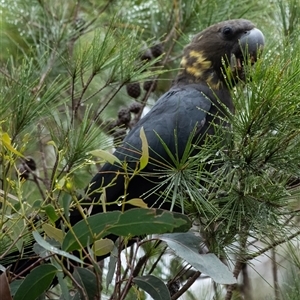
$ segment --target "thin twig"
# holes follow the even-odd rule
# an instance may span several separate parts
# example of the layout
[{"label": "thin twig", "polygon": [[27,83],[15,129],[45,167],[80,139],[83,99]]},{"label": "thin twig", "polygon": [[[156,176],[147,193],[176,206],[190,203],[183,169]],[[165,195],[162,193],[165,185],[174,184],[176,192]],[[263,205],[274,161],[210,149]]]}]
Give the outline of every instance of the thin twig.
[{"label": "thin twig", "polygon": [[[246,261],[244,257],[246,252],[247,244],[247,237],[246,235],[240,237],[240,250],[237,256],[237,257],[233,273],[233,276],[237,279]],[[236,289],[237,285],[238,284],[232,284],[227,286],[227,291],[225,296],[225,300],[230,300],[232,297],[233,291]]]},{"label": "thin twig", "polygon": [[152,266],[149,272],[147,273],[150,274],[155,270],[155,269],[160,260],[165,253],[165,251],[166,251],[168,247],[166,246],[161,252],[157,259]]},{"label": "thin twig", "polygon": [[[123,241],[119,243],[118,248],[118,259],[117,263],[116,278],[116,283],[114,291],[114,293],[117,297],[117,299],[122,299],[121,295],[123,292],[121,293],[121,285],[122,287],[121,274],[122,269],[121,260],[121,253],[123,249],[124,245],[124,239]],[[114,297],[113,299],[115,299]]]},{"label": "thin twig", "polygon": [[38,140],[41,156],[41,162],[43,170],[44,179],[44,183],[48,189],[49,187],[50,189],[50,184],[48,174],[48,170],[46,161],[46,157],[45,152],[44,145],[42,141],[42,127],[40,123],[39,122],[37,126],[38,130]]},{"label": "thin twig", "polygon": [[[76,35],[72,36],[68,45],[68,51],[70,59],[72,57],[73,57],[74,46],[76,41],[80,36],[80,32],[79,30],[79,34],[77,30]],[[79,0],[75,5],[75,7],[73,17],[73,23],[75,23],[78,17],[79,11],[80,9],[80,5]]]},{"label": "thin twig", "polygon": [[280,245],[286,242],[291,240],[299,235],[300,235],[300,229],[293,234],[287,237],[282,238],[275,241],[264,248],[252,254],[250,254],[244,257],[245,262],[246,261],[251,260],[261,255],[275,247]]},{"label": "thin twig", "polygon": [[[173,279],[169,281],[169,284],[174,282],[175,280],[179,278],[183,278],[184,275],[191,270],[192,266],[187,263],[188,264],[183,265],[180,270],[176,273]],[[192,276],[186,276],[186,278],[187,278]]]},{"label": "thin twig", "polygon": [[110,85],[111,82],[109,81],[107,81],[104,86],[103,86],[96,91],[94,92],[86,98],[81,101],[81,105],[82,104],[86,102],[92,98],[103,90]]},{"label": "thin twig", "polygon": [[45,257],[41,258],[38,259],[29,266],[21,271],[20,273],[16,274],[15,278],[19,278],[20,277],[25,273],[25,274],[29,271],[34,267],[40,264],[41,262],[50,258],[55,255],[53,254],[51,254]]},{"label": "thin twig", "polygon": [[[40,181],[41,181],[45,184],[44,180],[31,171],[31,173],[33,177],[33,182],[36,184],[39,191],[43,200],[46,200],[46,197],[44,192],[42,188],[41,189]],[[25,168],[27,167],[25,164]]]},{"label": "thin twig", "polygon": [[[146,262],[147,260],[146,254],[142,257],[141,257],[135,267],[136,268],[129,268],[131,269],[131,273],[121,294],[121,296],[119,300],[124,300],[129,291],[131,287],[133,278],[138,275],[143,265],[142,261],[143,262]],[[137,256],[138,251],[140,244],[138,243],[133,256],[133,258],[134,260]]]},{"label": "thin twig", "polygon": [[0,73],[1,73],[6,77],[10,79],[12,81],[13,81],[19,85],[22,86],[22,84],[14,78],[8,73],[4,70],[5,69],[0,68]]},{"label": "thin twig", "polygon": [[57,52],[57,48],[53,48],[55,49],[52,49],[50,57],[48,61],[48,64],[46,70],[41,74],[39,83],[38,84],[35,88],[32,89],[33,94],[36,95],[39,93],[47,77],[47,76],[50,72],[54,65]]},{"label": "thin twig", "polygon": [[[126,277],[128,273],[131,268],[132,262],[133,262],[134,254],[134,249],[133,244],[130,248],[130,251],[128,260],[126,265],[126,269],[124,271],[122,276],[122,280],[121,280],[122,282],[125,281]],[[126,258],[127,260],[127,257]]]},{"label": "thin twig", "polygon": [[115,96],[121,89],[124,85],[126,83],[121,83],[114,93],[112,95],[106,102],[96,115],[95,114],[94,120],[97,120],[100,115],[112,100]]},{"label": "thin twig", "polygon": [[250,280],[248,272],[247,264],[245,262],[242,267],[242,274],[243,278],[242,291],[244,295],[244,298],[248,300],[252,300],[253,298],[251,292],[251,287]]},{"label": "thin twig", "polygon": [[272,259],[272,270],[273,278],[274,288],[274,292],[275,300],[280,300],[279,288],[278,275],[277,270],[276,253],[275,247],[271,249]]},{"label": "thin twig", "polygon": [[198,271],[191,277],[190,277],[180,290],[174,294],[171,298],[171,300],[173,300],[177,299],[186,292],[199,277],[202,274]]},{"label": "thin twig", "polygon": [[80,107],[82,99],[84,95],[90,84],[94,78],[96,74],[97,73],[93,72],[91,74],[84,85],[82,89],[81,93],[77,102],[78,103],[74,103],[74,100],[76,99],[72,99],[72,111],[74,116],[76,116],[78,111],[79,106]]},{"label": "thin twig", "polygon": [[[237,259],[233,273],[234,277],[237,279],[240,272],[242,270],[243,264],[240,259]],[[230,284],[232,285],[228,285],[226,294],[225,299],[226,300],[230,300],[232,297],[233,291],[236,289],[237,285],[238,284]]]},{"label": "thin twig", "polygon": [[99,296],[98,300],[101,300],[101,292],[103,289],[102,280],[103,282],[103,272],[104,264],[104,260],[102,260],[97,264],[99,265],[100,273],[98,277],[99,281],[99,293],[98,298]]},{"label": "thin twig", "polygon": [[64,274],[65,274],[70,277],[70,278],[75,285],[80,291],[83,296],[84,300],[88,300],[89,299],[88,294],[87,296],[85,289],[79,284],[81,283],[78,283],[70,271],[66,268],[65,267],[63,263],[60,264],[63,270]]}]

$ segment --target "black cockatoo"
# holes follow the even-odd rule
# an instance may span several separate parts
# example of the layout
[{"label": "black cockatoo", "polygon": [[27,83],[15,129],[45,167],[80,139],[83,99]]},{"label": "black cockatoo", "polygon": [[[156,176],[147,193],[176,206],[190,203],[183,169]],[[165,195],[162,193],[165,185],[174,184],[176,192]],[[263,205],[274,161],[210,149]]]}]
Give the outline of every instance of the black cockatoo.
[{"label": "black cockatoo", "polygon": [[[149,161],[142,173],[133,177],[127,185],[124,181],[124,169],[118,165],[106,163],[92,180],[86,191],[87,201],[94,204],[92,214],[103,212],[103,205],[100,201],[105,201],[107,211],[122,209],[120,202],[134,198],[141,198],[151,207],[170,209],[170,202],[166,201],[161,193],[164,189],[164,185],[160,184],[163,179],[163,172],[159,171],[163,165],[174,163],[172,156],[179,160],[181,159],[192,133],[194,142],[200,147],[206,135],[214,135],[214,128],[211,124],[220,122],[227,109],[233,112],[233,106],[229,86],[233,87],[237,81],[244,79],[243,62],[246,52],[251,62],[255,62],[258,53],[264,44],[264,37],[261,31],[254,26],[252,22],[242,19],[236,19],[218,23],[209,27],[196,35],[192,40],[190,44],[185,47],[183,57],[180,65],[181,69],[170,90],[161,96],[149,113],[141,119],[129,133],[114,154],[121,162],[126,162],[126,171],[131,174],[133,170],[138,168],[142,147],[141,130],[144,131],[149,148]],[[71,212],[70,218],[73,225],[83,217],[76,210]],[[229,83],[224,74],[228,74],[227,68],[231,68],[231,79]],[[174,206],[175,211],[182,208]]]}]

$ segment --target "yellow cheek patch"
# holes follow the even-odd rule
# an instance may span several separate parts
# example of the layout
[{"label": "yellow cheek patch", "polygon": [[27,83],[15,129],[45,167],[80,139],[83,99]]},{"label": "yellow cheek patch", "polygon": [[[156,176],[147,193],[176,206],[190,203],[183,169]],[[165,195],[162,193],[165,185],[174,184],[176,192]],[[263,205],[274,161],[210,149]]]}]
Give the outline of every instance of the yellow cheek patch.
[{"label": "yellow cheek patch", "polygon": [[197,77],[201,77],[202,73],[203,74],[202,70],[197,67],[191,66],[192,67],[187,67],[186,69],[187,73],[188,73],[197,78]]},{"label": "yellow cheek patch", "polygon": [[185,57],[183,57],[180,63],[181,68],[182,67],[186,67],[187,63],[187,58]]},{"label": "yellow cheek patch", "polygon": [[195,63],[194,61],[193,66],[196,66],[197,63],[198,67],[198,68],[207,69],[209,69],[211,66],[211,62],[207,60],[205,56],[204,56],[202,52],[198,52],[194,50],[193,50],[189,52],[189,58],[196,58]]},{"label": "yellow cheek patch", "polygon": [[214,77],[213,75],[209,73],[209,71],[212,67],[212,62],[208,60],[207,59],[202,51],[201,51],[192,50],[187,52],[185,56],[182,59],[180,65],[185,71],[181,72],[181,74],[184,74],[184,72],[189,75],[193,78],[193,82],[205,81],[209,81],[213,84],[216,85],[216,84],[213,79]]},{"label": "yellow cheek patch", "polygon": [[194,50],[192,50],[189,52],[189,56],[192,57],[199,59],[197,58],[203,58],[203,56],[202,52],[198,52]]},{"label": "yellow cheek patch", "polygon": [[207,60],[206,60],[202,57],[200,58],[198,58],[197,61],[198,64],[202,66],[201,67],[205,69],[209,69],[211,66],[211,62]]}]

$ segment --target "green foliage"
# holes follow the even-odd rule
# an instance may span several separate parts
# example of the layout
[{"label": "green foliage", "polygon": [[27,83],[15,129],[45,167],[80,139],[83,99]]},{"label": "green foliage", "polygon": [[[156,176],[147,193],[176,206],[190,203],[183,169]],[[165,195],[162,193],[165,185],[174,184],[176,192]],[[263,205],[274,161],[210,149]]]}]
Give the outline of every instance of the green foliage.
[{"label": "green foliage", "polygon": [[141,289],[146,291],[153,299],[162,300],[167,300],[171,299],[170,294],[165,284],[158,278],[152,275],[145,275],[147,276],[135,277],[135,278],[133,282],[138,285]]},{"label": "green foliage", "polygon": [[84,288],[81,292],[81,297],[89,299],[92,299],[96,293],[96,287],[95,283],[97,279],[94,273],[85,268],[82,268],[76,267],[74,271],[74,277],[79,284]]},{"label": "green foliage", "polygon": [[111,233],[120,236],[136,236],[146,234],[162,233],[167,232],[186,231],[191,227],[190,220],[184,215],[164,211],[137,208],[122,212],[118,211],[108,212],[104,214],[97,214],[87,218],[79,222],[67,233],[62,245],[62,248],[67,251],[72,251],[84,247],[93,242],[93,239],[99,239],[104,237]]},{"label": "green foliage", "polygon": [[217,283],[224,284],[235,284],[236,280],[233,275],[225,265],[220,261],[216,255],[212,253],[204,254],[199,254],[199,245],[204,242],[201,238],[196,236],[192,233],[176,233],[174,234],[168,234],[160,235],[159,238],[167,243],[170,248],[180,257],[189,263],[197,270],[207,275],[211,278]]},{"label": "green foliage", "polygon": [[278,57],[275,50],[269,50],[261,60],[249,71],[251,79],[244,88],[239,87],[234,93],[235,109],[235,115],[231,117],[232,130],[230,144],[226,146],[220,154],[225,162],[218,172],[223,178],[222,183],[219,188],[221,195],[218,199],[219,211],[218,218],[228,220],[223,223],[225,237],[229,233],[246,230],[258,235],[260,239],[266,228],[269,230],[268,237],[278,236],[283,234],[284,229],[281,222],[285,217],[289,218],[291,213],[290,199],[291,188],[288,183],[299,176],[298,162],[299,158],[299,101],[295,91],[299,89],[299,68],[295,66],[298,62],[290,66],[287,57]]},{"label": "green foliage", "polygon": [[57,271],[55,267],[51,265],[40,265],[31,272],[21,284],[18,289],[15,295],[14,294],[14,299],[20,300],[31,299],[35,299],[43,293],[50,285]]}]

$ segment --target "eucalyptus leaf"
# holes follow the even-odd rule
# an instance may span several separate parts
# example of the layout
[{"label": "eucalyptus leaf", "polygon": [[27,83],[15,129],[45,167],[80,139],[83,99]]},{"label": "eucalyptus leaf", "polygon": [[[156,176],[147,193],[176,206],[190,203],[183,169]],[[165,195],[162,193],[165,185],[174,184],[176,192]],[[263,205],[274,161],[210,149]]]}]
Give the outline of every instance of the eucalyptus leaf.
[{"label": "eucalyptus leaf", "polygon": [[46,265],[41,265],[32,270],[26,277],[17,290],[13,300],[31,300],[35,299],[41,295],[45,291],[46,291],[52,282],[57,271],[57,268],[49,264],[44,264]]},{"label": "eucalyptus leaf", "polygon": [[42,227],[44,231],[47,235],[48,237],[52,238],[61,243],[63,242],[63,237],[64,235],[62,230],[60,229],[58,229],[51,225],[47,223],[46,223],[42,225]]},{"label": "eucalyptus leaf", "polygon": [[126,204],[128,204],[139,207],[144,208],[148,208],[147,204],[141,199],[139,198],[135,198],[131,199],[127,201],[126,200]]},{"label": "eucalyptus leaf", "polygon": [[118,260],[118,250],[120,242],[120,238],[119,240],[118,238],[113,249],[111,253],[108,266],[108,270],[106,278],[106,289],[110,285],[113,279],[114,274],[116,269],[116,267]]},{"label": "eucalyptus leaf", "polygon": [[[97,280],[95,274],[89,270],[85,268],[75,267],[73,275],[76,280],[80,285],[83,289],[85,293],[88,297],[88,299],[93,299],[96,297],[97,289]],[[80,296],[84,297],[84,294]]]},{"label": "eucalyptus leaf", "polygon": [[139,286],[139,287],[145,291],[155,300],[167,300],[171,299],[169,291],[167,287],[162,280],[152,275],[148,275],[144,276],[134,277],[133,282]]},{"label": "eucalyptus leaf", "polygon": [[22,283],[25,280],[23,279],[17,279],[19,280],[14,280],[14,281],[10,283],[10,288],[11,294],[14,298],[14,296]]},{"label": "eucalyptus leaf", "polygon": [[111,163],[109,164],[119,163],[117,164],[121,165],[121,163],[119,159],[114,155],[107,151],[105,151],[101,149],[96,149],[98,150],[93,150],[88,153],[90,154],[97,157],[102,159],[106,162]]},{"label": "eucalyptus leaf", "polygon": [[142,152],[140,159],[140,163],[139,170],[143,170],[146,166],[148,164],[149,158],[149,147],[148,142],[146,137],[145,132],[143,127],[141,127],[140,132],[140,137],[142,144],[141,148]]},{"label": "eucalyptus leaf", "polygon": [[59,217],[57,214],[53,205],[50,204],[42,207],[45,211],[49,219],[54,223]]},{"label": "eucalyptus leaf", "polygon": [[108,239],[103,239],[95,241],[94,246],[93,245],[94,252],[96,256],[102,256],[106,254],[111,252],[112,251],[114,246],[114,242],[112,240]]},{"label": "eucalyptus leaf", "polygon": [[61,248],[66,251],[72,251],[80,248],[80,244],[84,247],[93,242],[95,238],[99,239],[104,237],[111,233],[120,236],[135,236],[149,234],[156,234],[169,232],[186,231],[191,227],[191,222],[188,217],[182,214],[170,212],[168,211],[155,209],[133,208],[124,212],[116,211],[96,214],[81,221],[74,225],[73,229],[66,234]]},{"label": "eucalyptus leaf", "polygon": [[56,248],[42,238],[40,234],[36,231],[34,231],[33,234],[34,238],[38,244],[47,250],[52,253],[55,253],[62,256],[66,257],[79,263],[83,263],[79,258],[62,250]]},{"label": "eucalyptus leaf", "polygon": [[159,239],[167,243],[170,248],[174,251],[176,255],[185,260],[197,270],[207,275],[213,279],[216,283],[225,284],[235,284],[236,280],[233,275],[228,268],[216,255],[212,253],[204,254],[199,253],[200,246],[203,240],[199,237],[190,232],[185,233],[179,233],[167,234],[159,235]]}]

